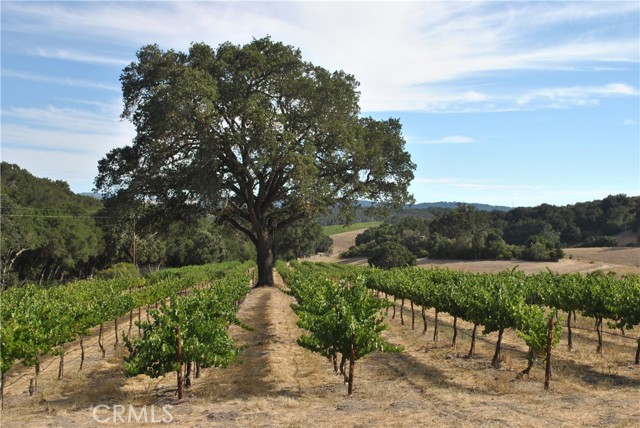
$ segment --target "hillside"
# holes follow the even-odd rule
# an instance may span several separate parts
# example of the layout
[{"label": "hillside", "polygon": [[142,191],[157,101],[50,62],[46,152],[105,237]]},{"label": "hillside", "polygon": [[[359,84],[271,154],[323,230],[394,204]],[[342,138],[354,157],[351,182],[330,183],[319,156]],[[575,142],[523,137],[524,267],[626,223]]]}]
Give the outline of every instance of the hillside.
[{"label": "hillside", "polygon": [[452,202],[428,202],[426,203],[420,203],[410,206],[406,206],[406,208],[421,209],[437,208],[454,209],[461,205],[469,205],[475,208],[480,211],[502,211],[506,212],[511,210],[513,207],[501,206],[497,206],[488,204],[478,203]]},{"label": "hillside", "polygon": [[[496,261],[479,260],[475,261],[440,259],[425,259],[419,260],[419,266],[424,267],[436,266],[473,272],[498,272],[503,270],[516,268],[529,273],[543,272],[549,270],[559,273],[581,272],[586,273],[595,271],[614,272],[620,274],[640,274],[640,247],[614,247],[612,248],[579,248],[565,249],[566,257],[558,262],[537,262],[518,260]],[[340,260],[338,255],[354,245],[356,236],[364,231],[363,229],[331,235],[334,242],[331,255],[318,255],[310,257],[310,260],[317,261],[363,264],[367,263],[365,259]]]}]

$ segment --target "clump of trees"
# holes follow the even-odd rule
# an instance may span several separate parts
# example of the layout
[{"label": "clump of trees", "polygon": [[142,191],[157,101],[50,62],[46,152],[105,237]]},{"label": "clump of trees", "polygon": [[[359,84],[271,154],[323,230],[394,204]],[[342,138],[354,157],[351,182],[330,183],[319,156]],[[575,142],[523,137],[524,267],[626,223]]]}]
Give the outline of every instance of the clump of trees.
[{"label": "clump of trees", "polygon": [[[143,205],[127,205],[118,200],[103,201],[92,197],[74,194],[65,182],[36,177],[18,166],[2,161],[1,206],[0,214],[2,261],[1,283],[3,289],[24,282],[48,284],[99,275],[109,277],[140,268],[176,267],[234,260],[242,261],[253,260],[256,256],[254,244],[236,229],[220,224],[212,216],[191,216],[180,218],[173,216],[146,216],[144,211],[154,208]],[[333,241],[323,233],[321,226],[299,223],[277,238],[275,252],[285,260],[329,251]]]},{"label": "clump of trees", "polygon": [[103,233],[94,216],[101,207],[101,203],[93,198],[80,196],[73,193],[66,182],[37,178],[15,164],[1,163],[1,210],[0,214],[2,271],[0,278],[2,289],[25,278],[41,283],[63,280],[70,277],[81,277],[91,273],[99,262],[104,249]]},{"label": "clump of trees", "polygon": [[409,251],[406,247],[398,243],[391,241],[380,244],[373,248],[369,257],[368,260],[369,265],[383,269],[390,269],[400,267],[406,267],[416,265],[416,256]]},{"label": "clump of trees", "polygon": [[[628,197],[624,195],[613,195],[601,200],[560,207],[545,204],[531,208],[516,208],[507,212],[499,211],[482,211],[464,203],[451,210],[428,210],[423,217],[399,217],[378,227],[369,229],[356,238],[356,245],[341,255],[345,258],[373,256],[375,249],[387,242],[392,242],[403,246],[418,258],[490,259],[559,260],[564,256],[563,248],[570,246],[617,246],[616,238],[608,235],[628,230],[637,232],[640,221],[640,197]],[[414,214],[420,210],[411,210]]]}]

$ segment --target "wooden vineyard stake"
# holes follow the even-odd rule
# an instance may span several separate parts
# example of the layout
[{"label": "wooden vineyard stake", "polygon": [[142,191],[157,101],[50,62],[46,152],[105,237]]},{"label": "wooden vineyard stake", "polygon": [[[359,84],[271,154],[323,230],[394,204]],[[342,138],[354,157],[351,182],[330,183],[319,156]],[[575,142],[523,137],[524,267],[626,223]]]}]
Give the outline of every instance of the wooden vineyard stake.
[{"label": "wooden vineyard stake", "polygon": [[551,376],[551,356],[553,337],[554,318],[553,317],[549,319],[548,335],[547,340],[546,361],[545,378],[544,389],[547,390],[549,389],[549,384]]}]

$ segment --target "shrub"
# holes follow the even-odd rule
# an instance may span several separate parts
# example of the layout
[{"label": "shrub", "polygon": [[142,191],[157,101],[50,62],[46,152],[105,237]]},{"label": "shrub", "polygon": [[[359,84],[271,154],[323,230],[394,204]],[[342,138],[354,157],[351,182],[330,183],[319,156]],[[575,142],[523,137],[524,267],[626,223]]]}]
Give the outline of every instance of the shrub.
[{"label": "shrub", "polygon": [[591,236],[584,241],[580,246],[583,247],[617,247],[618,245],[617,241],[614,237],[608,236]]},{"label": "shrub", "polygon": [[411,266],[416,264],[416,256],[409,251],[406,247],[398,243],[389,241],[391,242],[386,242],[376,247],[372,250],[372,254],[368,259],[369,265],[384,269],[389,269],[397,267],[402,267]]},{"label": "shrub", "polygon": [[137,267],[131,263],[122,262],[113,265],[106,269],[100,271],[95,274],[96,279],[111,279],[121,277],[135,277],[139,276],[139,272]]}]

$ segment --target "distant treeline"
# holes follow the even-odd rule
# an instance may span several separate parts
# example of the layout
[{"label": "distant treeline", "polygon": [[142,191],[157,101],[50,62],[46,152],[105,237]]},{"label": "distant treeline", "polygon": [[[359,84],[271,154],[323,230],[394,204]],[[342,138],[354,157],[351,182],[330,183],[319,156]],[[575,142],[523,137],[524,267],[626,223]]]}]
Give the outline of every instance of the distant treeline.
[{"label": "distant treeline", "polygon": [[[244,235],[233,229],[219,225],[214,218],[179,210],[174,213],[157,211],[153,217],[146,214],[155,207],[144,204],[133,206],[73,193],[66,182],[35,177],[17,165],[1,162],[0,191],[1,252],[0,289],[27,281],[48,284],[92,276],[96,272],[121,262],[134,262],[134,245],[137,266],[152,269],[256,258],[254,246]],[[562,256],[562,247],[570,245],[615,245],[612,236],[624,230],[638,231],[640,198],[615,195],[602,200],[561,207],[543,205],[533,208],[518,208],[508,211],[482,211],[470,205],[462,205],[455,209],[438,208],[406,209],[391,216],[389,222],[358,237],[358,246],[350,251],[349,255],[367,255],[375,247],[384,242],[393,242],[408,248],[416,257],[451,258],[501,258],[556,259]],[[275,254],[280,259],[288,260],[330,250],[332,241],[323,232],[319,224],[298,223],[276,233]],[[365,207],[357,210],[354,222],[373,220]],[[339,224],[336,211],[319,220],[320,224]]]},{"label": "distant treeline", "polygon": [[[58,283],[73,279],[90,277],[96,272],[121,262],[134,262],[134,244],[136,265],[144,268],[175,267],[233,260],[254,260],[255,246],[242,234],[234,229],[217,224],[214,218],[203,216],[166,216],[165,221],[155,223],[144,218],[144,207],[123,206],[114,201],[102,201],[94,197],[78,195],[72,192],[66,182],[35,177],[17,165],[2,162],[0,190],[1,264],[0,289],[24,282],[34,282],[42,284]],[[294,225],[288,231],[277,236],[277,250],[281,257],[288,259],[310,255],[317,251],[329,251],[331,239],[323,235],[320,225]]]},{"label": "distant treeline", "polygon": [[471,205],[461,204],[455,209],[405,210],[386,223],[366,231],[357,237],[355,246],[345,253],[342,257],[371,257],[381,245],[391,242],[403,245],[416,257],[468,259],[497,259],[558,260],[564,256],[562,248],[570,246],[617,246],[617,241],[614,236],[624,231],[631,231],[637,234],[640,221],[640,197],[631,197],[622,194],[609,196],[605,199],[559,207],[546,204],[530,208],[516,208],[509,211],[482,211]]}]

